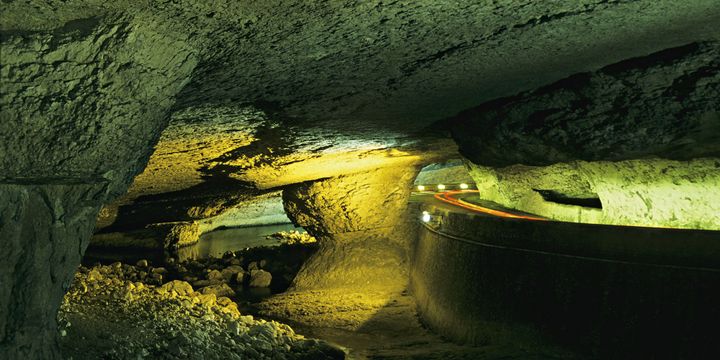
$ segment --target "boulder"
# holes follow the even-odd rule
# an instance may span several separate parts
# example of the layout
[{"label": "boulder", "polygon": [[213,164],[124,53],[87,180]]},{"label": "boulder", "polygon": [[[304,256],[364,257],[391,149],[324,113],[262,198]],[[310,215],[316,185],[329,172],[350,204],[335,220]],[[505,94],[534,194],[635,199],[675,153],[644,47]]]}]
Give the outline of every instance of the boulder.
[{"label": "boulder", "polygon": [[212,294],[218,297],[230,297],[235,296],[235,291],[226,284],[222,284],[218,285],[212,285],[205,287],[201,289],[201,293],[205,295]]},{"label": "boulder", "polygon": [[252,270],[250,273],[249,287],[256,287],[260,288],[265,287],[269,287],[271,283],[272,279],[272,275],[268,272],[263,270]]},{"label": "boulder", "polygon": [[177,295],[186,296],[191,295],[194,291],[191,285],[185,281],[173,280],[163,285],[158,289],[160,292],[173,293]]}]

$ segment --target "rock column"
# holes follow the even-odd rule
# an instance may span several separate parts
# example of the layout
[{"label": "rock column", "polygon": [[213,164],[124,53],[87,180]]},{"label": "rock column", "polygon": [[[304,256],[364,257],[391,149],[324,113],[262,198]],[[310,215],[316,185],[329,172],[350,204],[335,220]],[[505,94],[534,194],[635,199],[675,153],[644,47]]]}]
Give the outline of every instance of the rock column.
[{"label": "rock column", "polygon": [[407,266],[408,244],[411,237],[412,221],[408,219],[407,206],[413,181],[419,170],[413,166],[396,168],[381,168],[365,172],[291,185],[284,190],[283,198],[287,214],[296,224],[303,227],[320,241],[320,249],[302,268],[293,285],[297,289],[340,288],[350,287],[366,289],[403,290],[407,283]]}]

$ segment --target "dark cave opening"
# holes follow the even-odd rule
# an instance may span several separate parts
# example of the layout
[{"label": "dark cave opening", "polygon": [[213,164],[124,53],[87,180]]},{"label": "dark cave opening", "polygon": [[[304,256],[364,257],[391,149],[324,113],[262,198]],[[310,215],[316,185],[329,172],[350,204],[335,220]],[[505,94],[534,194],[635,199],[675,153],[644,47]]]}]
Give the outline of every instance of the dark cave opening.
[{"label": "dark cave opening", "polygon": [[560,204],[578,206],[590,208],[603,209],[602,203],[599,197],[582,198],[576,197],[571,197],[561,193],[553,190],[532,189],[541,195],[545,201],[552,202]]}]

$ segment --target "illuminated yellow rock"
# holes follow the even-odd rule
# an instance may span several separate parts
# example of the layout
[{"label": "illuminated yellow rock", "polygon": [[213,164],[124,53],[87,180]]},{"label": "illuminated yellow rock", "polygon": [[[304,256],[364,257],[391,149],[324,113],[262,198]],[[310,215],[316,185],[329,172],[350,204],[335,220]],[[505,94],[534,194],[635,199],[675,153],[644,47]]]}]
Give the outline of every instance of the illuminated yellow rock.
[{"label": "illuminated yellow rock", "polygon": [[[420,152],[409,152],[391,148],[377,147],[362,148],[340,149],[324,152],[302,152],[276,158],[271,162],[258,166],[249,168],[237,174],[231,176],[238,180],[250,182],[262,189],[271,188],[326,178],[374,170],[381,167],[398,166],[421,161]],[[454,143],[451,147],[455,148]]]},{"label": "illuminated yellow rock", "polygon": [[407,229],[406,208],[413,181],[419,168],[411,162],[402,167],[390,167],[289,186],[283,193],[287,214],[296,224],[303,227],[320,242],[320,250],[306,262],[294,282],[295,289],[306,289],[351,287],[357,290],[375,288],[402,290],[407,283],[407,255],[412,232]]},{"label": "illuminated yellow rock", "polygon": [[138,197],[187,189],[202,182],[203,169],[214,165],[217,158],[228,152],[248,145],[254,141],[253,127],[265,118],[263,113],[251,107],[200,107],[190,108],[174,113],[170,123],[164,131],[145,169],[137,176],[124,198],[131,199]]}]

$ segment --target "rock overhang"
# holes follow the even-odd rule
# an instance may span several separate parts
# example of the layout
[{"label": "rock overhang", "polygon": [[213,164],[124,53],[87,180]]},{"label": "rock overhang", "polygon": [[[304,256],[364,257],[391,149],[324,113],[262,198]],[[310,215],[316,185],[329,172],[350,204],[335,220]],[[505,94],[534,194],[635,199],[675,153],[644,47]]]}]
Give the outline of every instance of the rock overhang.
[{"label": "rock overhang", "polygon": [[[579,72],[590,71],[627,59],[702,41],[718,41],[720,6],[715,0],[626,0],[451,2],[401,0],[393,2],[219,1],[169,0],[136,2],[131,0],[29,1],[1,1],[0,21],[1,69],[0,183],[13,183],[7,197],[25,196],[30,190],[33,207],[11,222],[1,222],[0,232],[12,239],[10,254],[42,248],[21,272],[45,277],[48,262],[61,276],[36,289],[2,288],[5,298],[12,298],[18,311],[0,313],[0,320],[12,321],[0,342],[0,353],[12,357],[56,357],[54,313],[59,301],[34,309],[36,299],[44,299],[49,287],[59,298],[65,278],[74,271],[90,235],[94,214],[107,199],[124,193],[133,179],[146,165],[152,149],[172,115],[201,107],[219,110],[228,104],[262,104],[263,109],[275,108],[277,124],[247,125],[248,131],[219,126],[227,137],[217,142],[220,152],[210,151],[182,182],[167,182],[171,195],[200,185],[213,196],[226,197],[243,182],[210,183],[207,176],[228,179],[221,171],[249,174],[256,168],[255,186],[270,188],[302,181],[286,199],[297,198],[297,215],[330,218],[314,227],[328,236],[327,258],[318,258],[311,266],[361,269],[356,261],[373,255],[381,266],[371,263],[359,264],[386,273],[401,289],[405,241],[385,236],[394,226],[386,224],[372,237],[373,247],[364,246],[365,234],[351,230],[375,228],[380,215],[356,221],[369,227],[357,228],[331,222],[336,211],[367,213],[365,199],[348,191],[328,208],[312,208],[315,199],[323,199],[323,186],[329,194],[353,187],[371,189],[375,207],[397,208],[406,200],[414,171],[433,154],[456,153],[447,141],[438,140],[442,127],[432,128],[430,136],[420,131],[433,122],[487,101],[529,90]],[[275,172],[244,165],[241,156],[251,157],[274,153],[262,162]],[[373,168],[382,165],[403,167],[402,181],[381,175],[393,170]],[[187,123],[176,129],[192,142],[198,124]],[[17,256],[0,263],[4,273],[12,276]],[[393,161],[354,167],[346,165],[351,159],[365,165],[368,158]],[[326,173],[303,170],[302,163],[332,169]],[[24,321],[14,314],[43,313],[39,319]],[[398,256],[391,259],[376,258],[391,246]],[[344,256],[333,255],[334,244],[346,244]],[[192,205],[192,213],[207,215],[211,208]],[[303,282],[316,287],[323,279],[307,276]],[[337,271],[333,281],[348,282],[345,271]],[[105,195],[87,201],[83,195],[98,191]],[[356,273],[355,285],[367,281],[366,274]],[[381,174],[374,178],[363,178],[357,171]],[[394,182],[389,198],[378,195]],[[392,219],[401,229],[408,219]],[[534,154],[510,162],[527,162]],[[39,244],[53,246],[51,255]],[[6,214],[17,210],[8,202]],[[196,162],[192,156],[182,162]],[[410,231],[396,231],[410,237]]]},{"label": "rock overhang", "polygon": [[200,55],[189,84],[174,96],[176,109],[199,105],[210,106],[227,103],[273,103],[287,116],[280,121],[285,125],[320,128],[366,140],[378,137],[378,133],[412,134],[437,120],[492,99],[531,89],[578,72],[591,70],[625,59],[700,40],[719,37],[716,24],[720,18],[720,7],[712,1],[564,1],[549,3],[536,3],[524,1],[499,1],[490,3],[414,1],[356,3],[348,1],[313,3],[299,1],[239,3],[230,1],[207,3],[192,1],[133,2],[125,1],[107,2],[89,0],[70,2],[3,2],[2,37],[15,37],[38,31],[52,32],[89,19],[99,19],[111,23],[119,19],[180,38]]}]

